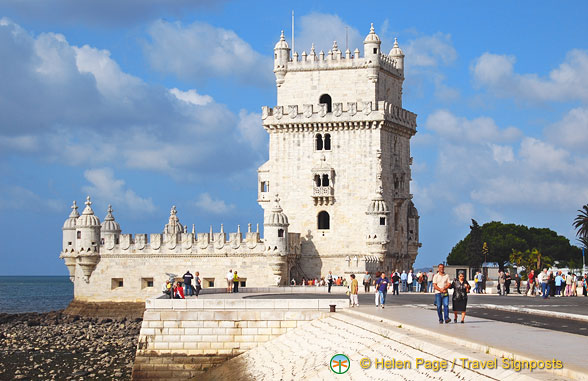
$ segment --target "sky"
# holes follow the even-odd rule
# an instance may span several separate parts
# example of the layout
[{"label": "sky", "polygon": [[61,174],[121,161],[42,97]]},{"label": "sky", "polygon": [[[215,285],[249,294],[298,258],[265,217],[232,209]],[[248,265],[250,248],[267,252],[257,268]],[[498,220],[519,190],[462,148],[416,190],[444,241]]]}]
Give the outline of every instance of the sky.
[{"label": "sky", "polygon": [[291,10],[295,11],[295,44],[299,54],[314,42],[318,50],[328,50],[336,39],[344,47],[347,30],[349,49],[361,48],[372,21],[386,53],[396,37],[405,54],[404,107],[417,114],[418,132],[411,140],[412,174],[411,192],[420,214],[421,248],[414,267],[425,267],[443,261],[453,246],[468,233],[472,217],[481,224],[494,220],[552,229],[576,242],[572,222],[581,206],[588,203],[588,45],[588,3],[581,1],[374,2],[362,7],[355,1],[221,1],[107,0],[92,2],[72,0],[4,0],[0,2],[0,275],[67,275],[66,267],[59,258],[63,222],[69,216],[72,199],[82,206],[87,194],[91,195],[95,212],[103,220],[109,202],[124,233],[161,233],[172,205],[177,205],[179,221],[203,233],[224,223],[225,231],[263,222],[262,210],[257,203],[257,167],[268,159],[268,137],[261,125],[261,106],[276,104],[275,78],[272,69],[273,48],[283,29],[289,42],[291,37]]}]

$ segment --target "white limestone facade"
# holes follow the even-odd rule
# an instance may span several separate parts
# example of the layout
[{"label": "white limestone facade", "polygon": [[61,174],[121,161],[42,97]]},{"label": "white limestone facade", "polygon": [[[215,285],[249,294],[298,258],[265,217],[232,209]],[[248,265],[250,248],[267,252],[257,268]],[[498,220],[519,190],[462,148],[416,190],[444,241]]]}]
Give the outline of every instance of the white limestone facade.
[{"label": "white limestone facade", "polygon": [[291,278],[319,278],[331,271],[337,275],[412,267],[420,246],[418,227],[419,217],[410,192],[411,171],[410,139],[416,132],[416,115],[402,108],[402,86],[404,78],[404,55],[396,42],[388,55],[380,51],[380,40],[372,27],[364,43],[362,55],[359,50],[342,52],[335,43],[330,52],[291,53],[283,34],[274,49],[274,67],[277,89],[277,107],[262,107],[262,126],[269,134],[269,160],[258,169],[258,201],[264,211],[263,239],[258,229],[225,233],[223,225],[218,232],[198,233],[181,224],[174,206],[161,234],[123,234],[109,207],[103,222],[94,214],[89,196],[81,216],[74,201],[70,215],[63,225],[63,246],[60,256],[64,261],[74,285],[74,299],[82,301],[142,301],[159,293],[169,273],[180,276],[188,270],[200,272],[204,287],[226,287],[226,271],[234,268],[247,286],[258,287],[287,284]]},{"label": "white limestone facade", "polygon": [[381,42],[372,27],[364,42],[363,56],[359,50],[342,52],[335,42],[331,51],[317,53],[313,46],[310,53],[291,53],[283,33],[274,50],[274,67],[277,89],[277,106],[262,108],[263,126],[269,134],[269,160],[258,169],[259,192],[258,201],[266,213],[271,213],[270,201],[274,194],[279,194],[281,205],[290,222],[289,230],[301,234],[301,256],[288,270],[290,276],[312,278],[324,276],[330,271],[338,275],[367,271],[406,269],[412,267],[419,248],[419,217],[410,192],[411,170],[410,139],[416,132],[416,115],[402,108],[402,88],[404,77],[404,54],[396,42],[388,55],[380,51]]}]

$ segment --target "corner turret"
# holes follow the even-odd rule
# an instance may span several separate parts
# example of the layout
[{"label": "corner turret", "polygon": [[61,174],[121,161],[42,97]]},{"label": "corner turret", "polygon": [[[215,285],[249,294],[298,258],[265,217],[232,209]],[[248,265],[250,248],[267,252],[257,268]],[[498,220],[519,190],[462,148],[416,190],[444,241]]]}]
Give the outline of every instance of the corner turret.
[{"label": "corner turret", "polygon": [[284,33],[282,30],[280,40],[276,44],[274,48],[274,72],[276,76],[276,83],[278,87],[284,83],[284,79],[287,71],[287,65],[290,59],[290,49],[285,39]]},{"label": "corner turret", "polygon": [[102,223],[101,228],[101,236],[105,243],[107,240],[108,242],[107,248],[111,249],[115,244],[119,244],[119,240],[121,232],[121,229],[119,223],[115,221],[115,219],[112,213],[113,211],[112,207],[109,203],[108,207],[107,214]]},{"label": "corner turret", "polygon": [[68,218],[64,223],[62,228],[63,234],[63,252],[74,252],[76,248],[76,221],[79,216],[78,208],[75,200],[71,207],[72,210]]},{"label": "corner turret", "polygon": [[397,38],[395,38],[393,48],[389,51],[389,56],[394,59],[395,66],[402,74],[403,77],[404,75],[404,58],[405,56],[403,52],[400,48],[398,44]]},{"label": "corner turret", "polygon": [[277,194],[275,196],[275,203],[271,211],[266,217],[264,221],[264,242],[269,262],[275,277],[275,285],[284,285],[288,278],[287,273],[288,235],[288,225],[289,227],[288,217],[284,214],[279,202],[279,198]]},{"label": "corner turret", "polygon": [[78,262],[83,272],[84,280],[88,283],[91,275],[94,270],[99,259],[100,234],[101,226],[99,218],[95,216],[91,206],[90,196],[87,196],[87,199],[85,203],[86,207],[83,211],[81,216],[76,219],[76,247],[79,254],[78,258],[79,262]]},{"label": "corner turret", "polygon": [[380,48],[381,42],[378,35],[375,32],[374,27],[372,22],[369,34],[366,37],[364,41],[364,56],[367,62],[367,66],[370,70],[368,75],[368,79],[374,83],[378,80],[378,73],[380,65],[379,62],[380,52],[381,54]]}]

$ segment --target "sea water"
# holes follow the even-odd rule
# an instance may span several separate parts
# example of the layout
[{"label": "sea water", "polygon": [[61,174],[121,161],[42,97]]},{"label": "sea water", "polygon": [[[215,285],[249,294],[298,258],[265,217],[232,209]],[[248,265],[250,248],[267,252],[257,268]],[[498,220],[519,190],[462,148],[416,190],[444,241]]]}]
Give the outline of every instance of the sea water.
[{"label": "sea water", "polygon": [[0,313],[45,312],[55,310],[64,309],[70,303],[73,298],[73,285],[68,276],[0,276]]}]

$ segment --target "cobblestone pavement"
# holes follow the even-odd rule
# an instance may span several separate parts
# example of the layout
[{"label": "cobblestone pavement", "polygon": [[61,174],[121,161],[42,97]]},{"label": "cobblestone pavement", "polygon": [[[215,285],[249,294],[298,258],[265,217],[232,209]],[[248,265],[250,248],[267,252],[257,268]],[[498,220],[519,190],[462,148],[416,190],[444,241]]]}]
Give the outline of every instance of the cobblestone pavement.
[{"label": "cobblestone pavement", "polygon": [[[408,332],[400,326],[392,326],[385,323],[362,318],[345,312],[341,312],[326,318],[313,321],[241,355],[208,372],[201,380],[237,379],[242,380],[315,380],[332,379],[336,377],[347,380],[388,380],[392,379],[411,380],[487,380],[565,379],[544,372],[518,373],[500,368],[501,361],[498,358],[499,369],[479,370],[466,369],[460,365],[460,358],[483,361],[494,360],[492,356],[453,344],[433,343],[431,338]],[[329,366],[331,358],[340,352],[350,358],[350,366],[348,372],[341,376],[335,375]],[[376,369],[374,365],[376,359],[408,361],[411,367],[407,369]],[[447,361],[448,369],[435,371],[422,365],[417,368],[416,362],[419,358],[428,361]],[[359,365],[362,358],[368,358],[373,363],[368,369],[364,369]],[[454,360],[456,365],[452,367]]]}]

